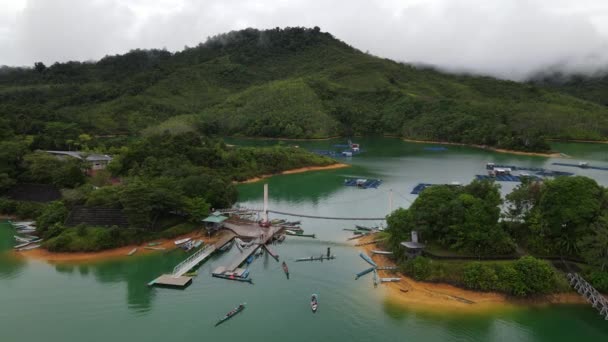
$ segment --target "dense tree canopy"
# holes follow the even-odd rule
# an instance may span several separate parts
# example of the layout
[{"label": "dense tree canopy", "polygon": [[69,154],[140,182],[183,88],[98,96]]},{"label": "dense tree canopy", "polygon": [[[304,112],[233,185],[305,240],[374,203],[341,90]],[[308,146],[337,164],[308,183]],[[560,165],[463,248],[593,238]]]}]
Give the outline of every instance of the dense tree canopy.
[{"label": "dense tree canopy", "polygon": [[362,53],[317,28],[279,28],[265,31],[249,29],[216,36],[197,46],[175,53],[162,50],[134,50],[122,55],[108,56],[97,62],[78,62],[56,63],[48,67],[39,62],[32,68],[4,68],[0,74],[0,127],[9,126],[12,133],[36,135],[33,148],[50,149],[82,148],[81,135],[120,135],[167,129],[186,131],[197,125],[205,128],[205,133],[273,137],[310,138],[359,134],[390,134],[411,138],[487,145],[521,150],[544,151],[550,149],[544,138],[604,139],[608,137],[608,108],[593,101],[587,101],[541,85],[523,84],[489,78],[447,74],[431,69],[402,64]]}]

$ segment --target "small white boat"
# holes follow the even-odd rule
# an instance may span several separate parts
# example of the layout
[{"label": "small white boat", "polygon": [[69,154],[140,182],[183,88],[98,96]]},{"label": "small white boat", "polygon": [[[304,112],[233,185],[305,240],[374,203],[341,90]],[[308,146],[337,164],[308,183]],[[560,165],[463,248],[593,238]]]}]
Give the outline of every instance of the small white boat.
[{"label": "small white boat", "polygon": [[174,242],[175,245],[180,245],[187,242],[191,240],[191,238],[186,238],[182,239],[176,240]]},{"label": "small white boat", "polygon": [[15,235],[14,236],[15,240],[21,242],[26,243],[24,242],[28,242],[28,243],[32,241],[33,240],[35,240],[35,238],[28,238]]},{"label": "small white boat", "polygon": [[402,279],[400,278],[380,278],[380,281],[383,282],[398,282]]},{"label": "small white boat", "polygon": [[199,248],[203,243],[203,241],[202,240],[198,240],[194,242],[194,248]]},{"label": "small white boat", "polygon": [[137,248],[133,248],[128,254],[128,256],[131,256],[137,252]]},{"label": "small white boat", "polygon": [[374,254],[387,255],[391,255],[394,253],[389,251],[375,250],[370,251]]},{"label": "small white boat", "polygon": [[34,244],[32,245],[31,245],[21,248],[18,249],[18,251],[24,251],[31,250],[37,248],[38,248],[42,245],[38,244]]}]

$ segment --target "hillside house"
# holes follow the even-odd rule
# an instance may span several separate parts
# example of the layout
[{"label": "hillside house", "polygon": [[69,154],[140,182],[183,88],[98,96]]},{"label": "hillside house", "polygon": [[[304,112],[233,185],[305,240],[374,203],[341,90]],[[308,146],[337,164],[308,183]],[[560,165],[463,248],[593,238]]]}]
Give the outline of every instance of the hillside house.
[{"label": "hillside house", "polygon": [[108,164],[112,161],[112,157],[108,155],[99,154],[76,151],[43,151],[62,159],[65,158],[74,158],[86,161],[89,166],[90,170],[96,171],[97,170],[102,170],[106,168]]}]

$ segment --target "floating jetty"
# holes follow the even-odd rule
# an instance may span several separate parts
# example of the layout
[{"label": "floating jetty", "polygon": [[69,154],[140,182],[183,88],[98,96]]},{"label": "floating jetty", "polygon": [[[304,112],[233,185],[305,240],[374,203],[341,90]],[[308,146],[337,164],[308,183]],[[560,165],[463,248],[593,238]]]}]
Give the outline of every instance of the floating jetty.
[{"label": "floating jetty", "polygon": [[592,166],[585,162],[581,162],[577,164],[569,163],[565,163],[555,162],[551,164],[553,165],[571,167],[577,167],[583,169],[590,169],[608,171],[608,167],[604,167]]},{"label": "floating jetty", "polygon": [[352,186],[364,189],[377,188],[382,184],[382,180],[376,179],[351,178],[347,178],[344,182],[345,187],[346,186]]},{"label": "floating jetty", "polygon": [[[184,288],[191,284],[193,278],[185,275],[189,271],[203,262],[217,250],[216,246],[222,246],[234,239],[235,235],[233,234],[227,234],[215,244],[208,245],[195,252],[182,262],[175,266],[171,274],[164,274],[148,283],[148,286],[153,286],[155,285],[160,286]],[[147,249],[158,249],[158,247],[143,247]]]},{"label": "floating jetty", "polygon": [[249,272],[247,269],[243,269],[239,268],[235,269],[232,271],[228,270],[225,268],[220,266],[212,272],[212,276],[218,278],[242,282],[246,282],[252,284],[253,284],[252,278],[248,278]]},{"label": "floating jetty", "polygon": [[358,255],[368,263],[375,268],[377,267],[377,265],[369,256],[362,252]]},{"label": "floating jetty", "polygon": [[316,238],[316,235],[314,234],[305,234],[291,231],[287,230],[286,229],[285,234],[290,236],[301,237]]},{"label": "floating jetty", "polygon": [[355,279],[359,279],[362,276],[369,273],[374,271],[375,269],[375,267],[371,267],[358,273],[356,275]]}]

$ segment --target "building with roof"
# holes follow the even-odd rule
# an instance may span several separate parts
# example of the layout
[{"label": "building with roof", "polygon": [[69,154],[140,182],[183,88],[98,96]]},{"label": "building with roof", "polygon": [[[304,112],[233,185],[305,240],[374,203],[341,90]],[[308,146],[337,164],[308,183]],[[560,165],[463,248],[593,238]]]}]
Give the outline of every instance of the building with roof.
[{"label": "building with roof", "polygon": [[411,231],[411,241],[405,241],[400,243],[401,246],[405,248],[405,254],[407,258],[414,258],[418,256],[421,256],[423,251],[426,246],[418,241],[418,236],[417,231]]},{"label": "building with roof", "polygon": [[227,217],[222,215],[219,211],[215,211],[210,215],[206,218],[202,220],[209,235],[215,232],[223,227],[223,223],[229,218]]},{"label": "building with roof", "polygon": [[91,170],[101,170],[106,168],[113,158],[109,155],[92,153],[77,151],[52,151],[43,151],[59,158],[65,158],[69,157],[78,159],[86,161],[89,165]]}]

